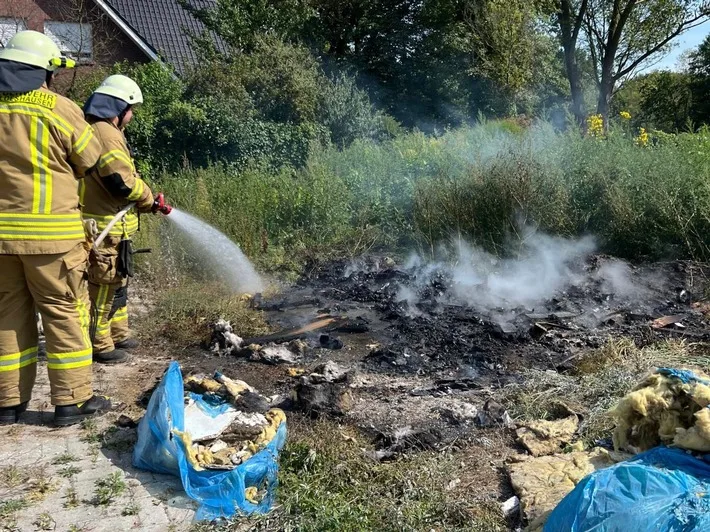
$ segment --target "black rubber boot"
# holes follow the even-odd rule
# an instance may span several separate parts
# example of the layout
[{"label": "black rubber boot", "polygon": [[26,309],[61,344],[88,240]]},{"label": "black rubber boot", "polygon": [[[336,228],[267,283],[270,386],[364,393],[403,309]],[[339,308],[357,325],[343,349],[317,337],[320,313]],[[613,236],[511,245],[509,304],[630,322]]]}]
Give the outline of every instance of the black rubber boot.
[{"label": "black rubber boot", "polygon": [[140,344],[139,341],[133,338],[126,338],[128,339],[115,343],[115,348],[119,349],[128,350],[137,348]]},{"label": "black rubber boot", "polygon": [[18,421],[21,414],[24,413],[28,405],[27,401],[16,406],[10,407],[0,407],[0,425],[14,424]]},{"label": "black rubber boot", "polygon": [[113,351],[101,353],[93,352],[93,361],[98,363],[107,364],[118,364],[126,362],[128,359],[128,355],[126,352],[119,349],[114,349]]},{"label": "black rubber boot", "polygon": [[86,401],[75,405],[59,406],[55,407],[54,423],[58,426],[66,426],[76,424],[89,417],[95,414],[107,412],[113,409],[111,402],[107,397],[95,395]]}]

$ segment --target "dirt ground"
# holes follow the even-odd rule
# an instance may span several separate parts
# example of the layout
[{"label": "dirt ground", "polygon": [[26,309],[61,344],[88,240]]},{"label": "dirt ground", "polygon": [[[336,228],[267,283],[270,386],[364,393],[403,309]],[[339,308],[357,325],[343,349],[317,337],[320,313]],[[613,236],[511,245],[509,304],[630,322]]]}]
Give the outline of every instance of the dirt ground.
[{"label": "dirt ground", "polygon": [[[289,401],[299,378],[291,376],[290,368],[304,369],[306,375],[324,362],[333,361],[352,372],[347,385],[353,404],[337,416],[323,416],[337,431],[353,430],[369,444],[365,453],[396,460],[421,451],[447,453],[461,462],[450,478],[441,480],[441,489],[456,495],[475,514],[476,508],[499,504],[514,495],[505,471],[506,461],[525,452],[497,414],[516,405],[505,404],[508,387],[524,385],[531,371],[563,378],[575,372],[579,362],[613,338],[628,338],[640,348],[675,337],[702,344],[708,337],[704,301],[705,274],[699,266],[679,262],[629,267],[634,289],[622,296],[612,294],[603,280],[593,275],[536,307],[507,309],[505,321],[497,309],[484,310],[444,296],[452,283],[443,272],[423,273],[399,267],[384,257],[370,257],[358,262],[331,263],[275,296],[254,303],[275,331],[304,325],[323,315],[345,316],[363,326],[356,332],[328,331],[330,337],[342,340],[342,349],[321,348],[320,330],[304,339],[310,344],[296,364],[265,364],[238,357],[222,357],[196,345],[182,347],[142,330],[142,344],[129,365],[95,368],[96,388],[123,404],[118,411],[76,428],[52,428],[45,366],[41,363],[34,398],[21,424],[0,429],[0,530],[190,530],[195,504],[184,496],[178,479],[142,472],[130,466],[135,429],[115,425],[120,414],[138,421],[153,386],[173,358],[181,362],[184,374],[221,372],[246,381],[266,395],[280,395],[293,421],[290,434],[297,439],[311,421]],[[132,319],[137,322],[150,311],[138,292]],[[653,320],[670,315],[676,316],[668,327],[652,328]],[[607,258],[596,257],[583,267],[592,272],[602,267]],[[417,293],[416,300],[403,301],[402,285]],[[488,412],[491,426],[483,428],[475,413]],[[508,523],[513,529],[521,524],[515,518]]]}]

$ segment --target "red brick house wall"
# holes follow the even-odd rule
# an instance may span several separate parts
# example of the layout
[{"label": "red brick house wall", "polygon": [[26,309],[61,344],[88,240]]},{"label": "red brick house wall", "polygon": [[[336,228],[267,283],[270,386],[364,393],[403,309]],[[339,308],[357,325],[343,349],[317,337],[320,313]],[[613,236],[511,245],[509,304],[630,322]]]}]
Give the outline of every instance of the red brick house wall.
[{"label": "red brick house wall", "polygon": [[61,93],[76,92],[78,86],[95,84],[95,78],[102,76],[102,67],[107,67],[121,61],[138,62],[148,62],[149,58],[90,0],[0,0],[0,18],[23,19],[27,29],[44,32],[44,21],[77,22],[92,24],[93,59],[91,63],[80,64],[77,69],[60,71],[54,81],[53,88]]},{"label": "red brick house wall", "polygon": [[0,17],[7,18],[19,18],[24,20],[28,29],[44,32],[44,22],[49,20],[67,22],[83,22],[92,23],[94,47],[95,52],[94,56],[95,62],[101,65],[110,65],[119,61],[146,62],[150,59],[105,16],[91,0],[0,0]]}]

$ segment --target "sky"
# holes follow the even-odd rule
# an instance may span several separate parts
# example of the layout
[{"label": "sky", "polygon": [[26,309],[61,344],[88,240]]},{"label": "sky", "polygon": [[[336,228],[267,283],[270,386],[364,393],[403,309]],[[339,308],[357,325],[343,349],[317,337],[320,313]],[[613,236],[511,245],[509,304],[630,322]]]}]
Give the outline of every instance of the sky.
[{"label": "sky", "polygon": [[698,47],[710,32],[710,20],[692,29],[678,37],[675,41],[676,46],[673,49],[670,54],[665,57],[658,63],[650,68],[650,70],[659,70],[663,69],[678,70],[678,60],[684,52]]}]

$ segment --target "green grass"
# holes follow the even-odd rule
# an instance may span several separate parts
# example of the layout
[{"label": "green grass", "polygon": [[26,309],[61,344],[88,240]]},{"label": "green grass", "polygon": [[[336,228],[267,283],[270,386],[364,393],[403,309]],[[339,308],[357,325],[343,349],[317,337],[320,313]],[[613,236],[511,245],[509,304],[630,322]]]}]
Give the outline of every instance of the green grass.
[{"label": "green grass", "polygon": [[157,299],[155,309],[145,324],[146,330],[159,331],[161,335],[182,346],[188,346],[208,342],[212,331],[212,326],[217,319],[223,318],[232,322],[235,334],[247,338],[267,333],[269,329],[261,312],[249,308],[249,300],[226,292],[222,286],[185,280],[183,284],[162,292]]},{"label": "green grass", "polygon": [[39,530],[52,530],[56,527],[56,523],[52,517],[48,512],[43,512],[45,513],[40,514],[33,523]]},{"label": "green grass", "polygon": [[120,472],[117,471],[107,476],[96,480],[95,485],[96,487],[94,500],[95,504],[105,506],[110,504],[125,491],[126,485]]},{"label": "green grass", "polygon": [[138,515],[141,509],[140,505],[134,502],[130,502],[122,511],[122,515],[125,516],[133,516]]},{"label": "green grass", "polygon": [[76,462],[80,459],[75,455],[67,451],[59,455],[53,459],[52,464],[57,465],[65,465]]},{"label": "green grass", "polygon": [[26,509],[29,505],[28,501],[23,498],[18,499],[13,499],[0,502],[0,518],[5,519],[9,519],[13,514],[22,510]]},{"label": "green grass", "polygon": [[82,471],[81,468],[74,466],[68,466],[59,470],[57,474],[62,477],[65,478],[70,478],[78,474]]},{"label": "green grass", "polygon": [[75,508],[79,506],[80,502],[74,481],[70,478],[70,487],[66,491],[64,497],[65,500],[63,504],[64,508]]},{"label": "green grass", "polygon": [[[444,489],[456,474],[462,457],[445,453],[421,453],[388,463],[378,463],[364,456],[363,449],[371,446],[359,438],[343,438],[343,429],[329,421],[298,420],[294,415],[290,420],[289,441],[281,455],[276,509],[271,515],[252,519],[249,524],[252,530],[349,531],[392,530],[462,530],[485,531],[508,530],[494,499],[488,503],[474,503],[467,494]],[[204,524],[193,527],[195,532],[231,530],[234,524],[227,523],[222,527]]]},{"label": "green grass", "polygon": [[24,483],[28,480],[29,476],[27,472],[14,465],[0,467],[0,484],[5,487],[12,488],[20,485]]}]

